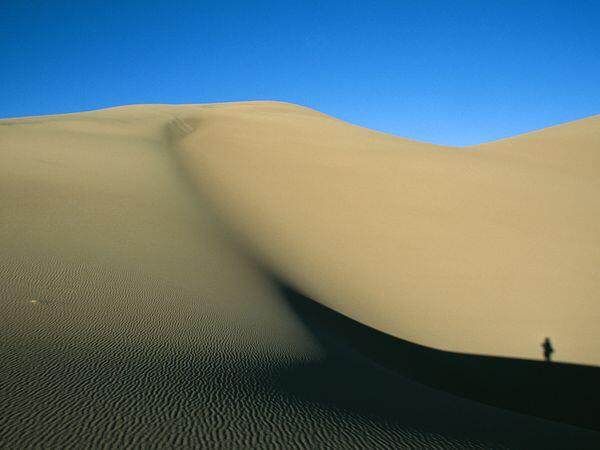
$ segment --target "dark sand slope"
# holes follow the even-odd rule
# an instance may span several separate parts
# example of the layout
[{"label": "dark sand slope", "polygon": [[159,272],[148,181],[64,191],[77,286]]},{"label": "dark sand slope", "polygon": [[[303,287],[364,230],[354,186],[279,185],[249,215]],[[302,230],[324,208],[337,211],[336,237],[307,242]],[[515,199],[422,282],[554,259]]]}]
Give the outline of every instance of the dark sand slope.
[{"label": "dark sand slope", "polygon": [[371,360],[409,378],[460,396],[474,399],[489,404],[533,415],[600,431],[600,421],[597,412],[600,401],[600,367],[558,363],[550,364],[546,362],[465,354],[437,350],[411,343],[381,332],[344,316],[319,304],[282,284],[282,291],[298,315],[326,347],[332,342],[341,341],[347,346]]},{"label": "dark sand slope", "polygon": [[[527,272],[517,281],[528,289],[531,313],[514,325],[516,341],[522,342],[523,328],[534,328],[533,343],[514,348],[510,336],[484,337],[478,345],[461,347],[459,328],[467,338],[480,331],[467,326],[470,315],[497,310],[484,289],[496,267],[476,274],[485,280],[440,278],[438,270],[452,248],[437,249],[438,260],[412,259],[421,244],[425,259],[447,236],[437,236],[432,228],[419,228],[431,241],[404,240],[417,232],[418,215],[439,206],[433,186],[454,163],[421,161],[420,152],[438,152],[438,148],[358,129],[304,108],[274,103],[185,106],[137,106],[71,115],[0,121],[0,447],[223,447],[502,448],[592,448],[600,444],[599,433],[501,410],[425,387],[377,364],[337,336],[307,324],[290,304],[271,274],[352,317],[409,340],[452,350],[520,356],[539,340],[534,315],[538,308],[535,285],[552,271],[542,267],[535,282],[527,283]],[[588,324],[597,320],[598,310],[590,307],[597,281],[586,278],[597,255],[583,245],[598,242],[597,231],[586,221],[597,218],[598,205],[590,194],[588,211],[572,220],[578,234],[556,241],[568,250],[566,263],[551,259],[552,270],[565,269],[553,286],[545,286],[553,308],[561,302],[551,293],[569,284],[579,296],[561,306],[565,327],[556,330],[580,329],[585,338],[592,336]],[[429,272],[431,284],[445,290],[447,302],[473,301],[477,294],[489,302],[477,312],[447,316],[442,325],[430,292],[421,285]],[[563,189],[579,187],[584,193],[598,186],[592,151],[583,165],[570,167],[577,181],[557,177]],[[393,170],[430,178],[425,191],[418,191],[406,179],[387,194],[386,178]],[[556,343],[564,359],[597,364],[597,339],[570,353],[561,347]],[[417,204],[433,197],[434,204],[401,212],[388,206],[401,193]],[[490,148],[490,167],[498,160],[498,174],[510,173],[511,156]],[[509,276],[526,256],[509,247],[504,259],[517,261],[498,276]],[[388,161],[406,146],[406,166]],[[531,156],[518,169],[541,171]],[[478,258],[476,242],[459,241]],[[511,223],[504,223],[502,244],[508,242]],[[517,199],[498,208],[525,207]],[[516,246],[529,241],[517,231]],[[586,305],[586,315],[569,309]],[[505,333],[505,324],[488,333]],[[430,317],[434,327],[417,321]],[[444,209],[439,220],[451,221]],[[548,220],[554,210],[545,204]],[[465,221],[477,219],[475,210]]]}]

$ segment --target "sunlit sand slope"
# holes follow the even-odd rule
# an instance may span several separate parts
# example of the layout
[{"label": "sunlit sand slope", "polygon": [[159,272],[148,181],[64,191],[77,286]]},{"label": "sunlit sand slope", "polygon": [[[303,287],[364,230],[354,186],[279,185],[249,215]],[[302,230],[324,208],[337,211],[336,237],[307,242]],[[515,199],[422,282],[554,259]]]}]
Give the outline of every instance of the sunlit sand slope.
[{"label": "sunlit sand slope", "polygon": [[556,360],[600,365],[600,296],[600,116],[477,147],[449,148],[416,142],[356,127],[305,108],[286,104],[258,103],[180,110],[172,127],[183,167],[232,230],[264,264],[307,295],[355,319],[396,336],[439,349],[514,357],[541,358],[540,343],[546,335],[556,344]]},{"label": "sunlit sand slope", "polygon": [[[0,121],[0,448],[139,447],[305,448],[309,447],[422,448],[554,445],[585,447],[598,442],[597,434],[488,407],[424,387],[377,366],[337,341],[324,345],[289,307],[274,278],[361,322],[402,338],[438,348],[498,355],[538,357],[540,339],[549,334],[557,345],[557,359],[598,364],[598,276],[598,220],[597,118],[474,149],[450,149],[409,141],[355,127],[305,108],[281,103],[261,102],[213,105],[123,107],[87,113]],[[537,137],[561,130],[563,146]]]}]

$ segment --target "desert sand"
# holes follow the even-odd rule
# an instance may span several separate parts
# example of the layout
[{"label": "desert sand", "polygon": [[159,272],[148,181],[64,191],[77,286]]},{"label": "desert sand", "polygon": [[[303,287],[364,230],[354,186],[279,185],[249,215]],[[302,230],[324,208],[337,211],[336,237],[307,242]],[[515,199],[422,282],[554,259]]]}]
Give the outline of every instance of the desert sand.
[{"label": "desert sand", "polygon": [[18,448],[37,446],[99,446],[318,447],[461,447],[598,445],[598,433],[497,409],[434,390],[390,372],[338,343],[326,349],[296,315],[278,287],[281,282],[328,307],[369,326],[405,340],[441,350],[515,358],[541,359],[540,342],[548,335],[556,348],[555,361],[600,366],[600,276],[600,115],[476,147],[456,148],[417,142],[361,128],[300,106],[275,101],[198,105],[136,105],[75,114],[0,120],[0,446]]},{"label": "desert sand", "polygon": [[600,261],[600,116],[502,141],[471,148],[447,148],[410,141],[353,126],[303,108],[276,104],[245,104],[179,115],[172,127],[182,167],[234,233],[265,265],[309,296],[357,320],[405,339],[439,349],[538,359],[540,355],[539,343],[544,336],[551,336],[558,350],[555,357],[560,361],[600,365],[600,343],[596,326],[600,321],[600,277],[596,276]]}]

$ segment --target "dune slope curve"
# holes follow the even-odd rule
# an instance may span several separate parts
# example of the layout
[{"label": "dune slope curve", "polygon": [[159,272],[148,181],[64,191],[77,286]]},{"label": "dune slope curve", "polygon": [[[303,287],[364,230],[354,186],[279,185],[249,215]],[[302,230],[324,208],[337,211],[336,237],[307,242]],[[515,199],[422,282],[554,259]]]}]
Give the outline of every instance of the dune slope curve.
[{"label": "dune slope curve", "polygon": [[[180,157],[190,176],[252,253],[301,291],[332,308],[366,324],[407,340],[444,350],[536,359],[541,358],[540,342],[549,335],[555,343],[557,361],[600,365],[600,343],[596,326],[600,321],[600,278],[596,274],[600,256],[600,116],[473,148],[448,148],[411,141],[357,127],[304,108],[286,104],[256,103],[232,105],[190,114],[190,132],[178,140]],[[185,112],[175,124],[178,130],[185,129]]]},{"label": "dune slope curve", "polygon": [[598,321],[594,267],[598,267],[598,190],[598,117],[471,149],[442,148],[361,129],[300,106],[271,102],[208,105],[142,105],[76,114],[0,120],[0,448],[166,446],[322,448],[334,442],[342,447],[475,448],[596,445],[599,434],[489,407],[421,386],[373,363],[335,339],[324,344],[287,304],[274,278],[358,321],[407,340],[441,349],[538,359],[540,338],[549,334],[556,344],[558,360],[598,365],[598,350],[592,325]]}]

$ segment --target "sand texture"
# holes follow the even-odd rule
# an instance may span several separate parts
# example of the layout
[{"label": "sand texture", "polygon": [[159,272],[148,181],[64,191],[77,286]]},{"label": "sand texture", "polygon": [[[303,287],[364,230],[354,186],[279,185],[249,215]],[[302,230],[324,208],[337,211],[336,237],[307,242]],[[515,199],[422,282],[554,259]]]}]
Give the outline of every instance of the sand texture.
[{"label": "sand texture", "polygon": [[599,433],[486,406],[427,387],[375,363],[335,335],[308,327],[290,304],[282,284],[364,324],[408,341],[442,350],[514,358],[540,359],[542,338],[551,336],[557,361],[598,366],[600,362],[600,225],[600,116],[474,147],[450,149],[362,129],[300,106],[275,101],[201,105],[139,105],[75,114],[0,120],[0,448],[134,447],[287,448],[593,448],[600,443]]}]

